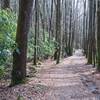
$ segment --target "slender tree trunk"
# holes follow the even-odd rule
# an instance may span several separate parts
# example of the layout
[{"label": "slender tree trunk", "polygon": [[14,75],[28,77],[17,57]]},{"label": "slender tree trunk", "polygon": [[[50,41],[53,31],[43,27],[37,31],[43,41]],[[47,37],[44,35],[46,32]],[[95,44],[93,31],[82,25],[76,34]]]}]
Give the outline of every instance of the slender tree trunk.
[{"label": "slender tree trunk", "polygon": [[85,44],[85,48],[86,46],[85,53],[86,51],[85,55],[86,53],[86,58],[88,58],[88,15],[86,15],[86,37],[85,41],[86,39]]},{"label": "slender tree trunk", "polygon": [[67,5],[67,1],[65,0],[65,50],[67,55],[68,51],[68,31],[67,30],[68,26],[67,17],[68,9]]},{"label": "slender tree trunk", "polygon": [[89,32],[88,37],[89,41],[88,52],[88,64],[92,64],[93,56],[93,51],[92,53],[93,50],[92,45],[93,33],[93,29],[92,31],[93,27],[92,23],[93,25],[93,19],[92,21],[93,16],[92,12],[93,8],[92,9],[93,1],[94,0],[89,0]]},{"label": "slender tree trunk", "polygon": [[83,22],[83,44],[84,54],[86,54],[86,43],[85,45],[86,39],[86,33],[85,35],[86,29],[86,0],[84,2],[84,9]]},{"label": "slender tree trunk", "polygon": [[49,26],[49,42],[50,42],[52,31],[52,23],[53,11],[53,0],[51,2],[51,14],[49,20],[50,25]]},{"label": "slender tree trunk", "polygon": [[43,0],[43,40],[45,43],[45,20],[46,22],[45,17],[45,10],[46,6],[45,8],[46,2],[47,1]]},{"label": "slender tree trunk", "polygon": [[100,73],[100,8],[99,4],[100,6],[100,1],[96,0],[98,1],[97,6],[97,69]]},{"label": "slender tree trunk", "polygon": [[58,64],[60,60],[61,46],[61,15],[60,8],[61,4],[60,6],[61,1],[59,0],[57,0],[56,13],[56,37],[58,45],[57,46],[57,52],[58,50],[57,55],[57,62],[56,63]]},{"label": "slender tree trunk", "polygon": [[72,50],[71,43],[72,31],[72,1],[70,1],[70,20],[69,31],[69,35],[68,48],[68,56],[72,56]]},{"label": "slender tree trunk", "polygon": [[93,22],[93,30],[92,28],[93,32],[93,37],[92,41],[93,47],[92,45],[93,55],[93,62],[95,68],[96,62],[96,33],[95,35],[96,28],[96,24],[95,26],[96,22],[95,24],[96,18],[95,16],[96,12],[96,1],[93,1],[93,20],[92,18]]},{"label": "slender tree trunk", "polygon": [[38,12],[39,5],[38,0],[35,0],[35,35],[34,48],[34,65],[37,65],[37,49],[38,51],[37,46],[37,40],[39,32],[39,10]]}]

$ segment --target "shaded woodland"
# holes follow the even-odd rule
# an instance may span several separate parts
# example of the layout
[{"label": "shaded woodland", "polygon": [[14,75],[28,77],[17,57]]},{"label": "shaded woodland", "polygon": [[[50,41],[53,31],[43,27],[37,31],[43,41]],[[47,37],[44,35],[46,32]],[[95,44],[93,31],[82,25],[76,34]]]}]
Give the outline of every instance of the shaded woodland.
[{"label": "shaded woodland", "polygon": [[97,72],[100,72],[100,24],[100,0],[0,0],[0,78],[1,80],[7,78],[5,79],[10,80],[9,86],[13,86],[18,85],[18,84],[26,82],[28,77],[27,73],[28,63],[31,63],[34,70],[33,72],[36,71],[37,67],[44,61],[48,59],[55,61],[55,64],[59,64],[63,58],[64,59],[74,55],[76,50],[81,50],[84,56],[86,57],[87,61],[87,65],[93,65],[93,68],[95,68]]}]

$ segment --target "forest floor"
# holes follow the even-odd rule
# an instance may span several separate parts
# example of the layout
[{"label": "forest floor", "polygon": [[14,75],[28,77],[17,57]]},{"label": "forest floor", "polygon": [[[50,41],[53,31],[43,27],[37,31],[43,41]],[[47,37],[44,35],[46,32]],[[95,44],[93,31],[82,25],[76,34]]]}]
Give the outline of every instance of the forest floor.
[{"label": "forest floor", "polygon": [[29,78],[29,80],[26,84],[20,85],[13,87],[0,86],[0,100],[100,100],[100,74],[95,72],[95,67],[94,69],[92,65],[86,65],[87,61],[84,56],[82,56],[75,54],[77,55],[63,59],[60,64],[56,65],[54,61],[48,60],[44,62],[41,66],[37,68],[38,70],[35,77],[33,77]]}]

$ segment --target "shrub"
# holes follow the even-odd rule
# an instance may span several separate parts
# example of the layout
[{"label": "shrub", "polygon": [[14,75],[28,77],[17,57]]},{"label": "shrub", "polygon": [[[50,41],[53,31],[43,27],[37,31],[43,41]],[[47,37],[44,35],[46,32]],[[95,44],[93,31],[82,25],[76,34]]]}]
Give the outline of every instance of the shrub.
[{"label": "shrub", "polygon": [[[8,9],[6,10],[0,10],[0,66],[5,65],[7,61],[7,58],[11,57],[12,52],[14,47],[16,34],[15,35],[16,31],[16,25],[17,27],[16,21],[16,17],[14,13]],[[0,70],[2,73],[2,68],[0,67],[1,68]]]},{"label": "shrub", "polygon": [[[49,40],[49,36],[47,32],[45,32],[45,41],[43,41],[42,36],[39,37],[37,41],[38,41],[38,43],[36,47],[38,50],[37,49],[37,54],[38,58],[48,58],[48,57],[53,55],[55,50],[55,40]],[[32,59],[34,55],[34,46],[35,48],[34,43],[34,38],[33,36],[32,38],[32,34],[35,34],[33,33],[31,33],[31,36],[29,33],[29,36],[30,35],[28,40],[28,58],[31,58]]]}]

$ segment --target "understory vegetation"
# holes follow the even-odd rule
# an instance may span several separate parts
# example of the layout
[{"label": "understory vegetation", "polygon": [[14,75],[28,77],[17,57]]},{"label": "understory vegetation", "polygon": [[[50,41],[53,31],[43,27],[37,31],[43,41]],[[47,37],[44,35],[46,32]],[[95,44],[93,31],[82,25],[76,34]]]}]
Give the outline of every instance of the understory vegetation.
[{"label": "understory vegetation", "polygon": [[16,21],[16,17],[15,14],[8,9],[6,10],[0,10],[0,77],[3,75],[4,71],[4,70],[7,66],[8,63],[9,65],[12,61],[12,57],[13,49],[15,48],[15,44],[16,30],[17,25]]},{"label": "understory vegetation", "polygon": [[[9,9],[6,10],[0,10],[0,77],[2,77],[4,75],[5,71],[6,68],[9,67],[11,68],[9,69],[11,69],[13,58],[12,59],[14,49],[18,50],[16,51],[19,52],[18,47],[17,49],[17,45],[15,41],[16,33],[17,23],[17,19],[16,14]],[[47,32],[45,32],[45,41],[42,41],[42,38],[40,38],[38,39],[38,43],[35,47],[34,42],[34,32],[32,28],[30,32],[29,31],[28,42],[28,53],[27,57],[28,61],[31,61],[34,57],[34,47],[38,49],[38,60],[47,59],[49,57],[53,56],[55,48],[55,40],[53,39],[54,40],[49,40],[49,37]]]}]

